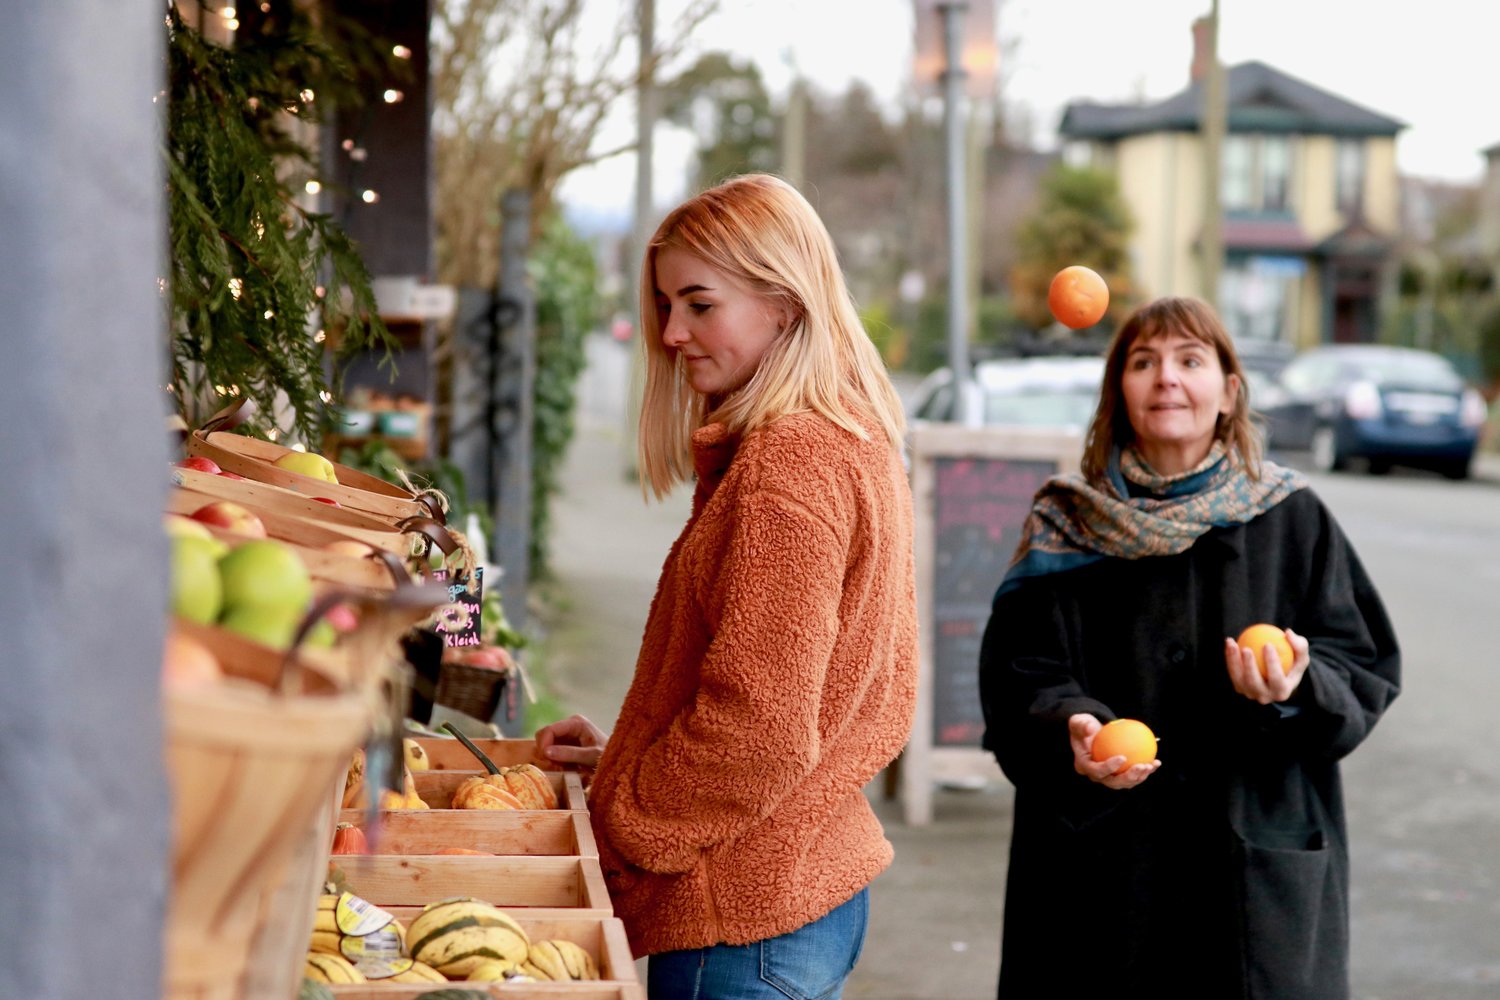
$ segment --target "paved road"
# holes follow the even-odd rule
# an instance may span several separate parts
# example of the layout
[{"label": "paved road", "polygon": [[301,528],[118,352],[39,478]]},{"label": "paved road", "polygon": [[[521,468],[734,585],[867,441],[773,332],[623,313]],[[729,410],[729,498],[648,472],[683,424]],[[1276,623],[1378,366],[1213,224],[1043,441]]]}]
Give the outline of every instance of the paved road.
[{"label": "paved road", "polygon": [[[1500,997],[1500,759],[1494,752],[1494,706],[1500,703],[1500,656],[1486,634],[1500,607],[1500,473],[1487,469],[1476,482],[1456,483],[1420,474],[1314,476],[1314,485],[1346,528],[1386,599],[1406,651],[1406,690],[1371,739],[1345,764],[1353,855],[1355,1000],[1475,1000]],[[687,495],[681,490],[664,504],[646,504],[626,474],[623,418],[625,357],[619,345],[598,338],[590,343],[591,367],[581,386],[579,435],[564,470],[553,559],[565,605],[550,624],[546,645],[549,672],[565,702],[608,726],[625,692],[660,562],[687,515]],[[994,995],[1011,802],[1011,791],[995,769],[995,780],[976,790],[938,789],[931,826],[910,828],[876,782],[868,791],[897,850],[897,862],[873,886],[870,935],[846,996],[863,1000],[983,1000]]]}]

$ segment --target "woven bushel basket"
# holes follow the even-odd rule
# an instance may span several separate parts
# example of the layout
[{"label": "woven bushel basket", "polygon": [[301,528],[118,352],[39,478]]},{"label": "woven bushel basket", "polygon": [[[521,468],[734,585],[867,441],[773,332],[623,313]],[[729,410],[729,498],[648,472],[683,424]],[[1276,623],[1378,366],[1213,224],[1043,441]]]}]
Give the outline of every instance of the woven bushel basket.
[{"label": "woven bushel basket", "polygon": [[[358,689],[340,691],[322,674],[303,667],[289,692],[278,692],[244,677],[194,690],[168,692],[165,699],[165,735],[168,769],[173,791],[173,879],[166,932],[166,996],[172,1000],[247,1000],[263,996],[286,1000],[299,982],[326,857],[331,803],[355,748],[364,741],[372,720],[372,699]],[[256,941],[268,921],[302,926],[272,951]],[[254,952],[256,969],[247,968]]]},{"label": "woven bushel basket", "polygon": [[491,719],[499,705],[509,679],[509,671],[445,661],[441,664],[434,703],[455,709],[483,722]]}]

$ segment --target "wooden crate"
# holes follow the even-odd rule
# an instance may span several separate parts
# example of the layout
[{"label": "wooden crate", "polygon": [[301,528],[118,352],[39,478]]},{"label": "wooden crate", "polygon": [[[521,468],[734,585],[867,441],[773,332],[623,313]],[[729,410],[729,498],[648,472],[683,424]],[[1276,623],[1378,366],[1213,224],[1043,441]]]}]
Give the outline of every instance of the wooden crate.
[{"label": "wooden crate", "polygon": [[[598,968],[598,981],[543,984],[534,984],[549,991],[614,984],[637,984],[636,961],[630,953],[630,943],[625,937],[625,925],[612,916],[534,916],[524,910],[506,910],[533,943],[560,940],[573,943],[587,952]],[[409,927],[422,911],[422,907],[380,907]],[[467,989],[482,990],[492,984],[469,983],[456,978],[453,985]],[[518,984],[505,988],[500,997],[515,997],[511,991],[528,988],[530,984]],[[430,984],[428,989],[440,988],[442,984]],[[386,991],[399,984],[384,984]],[[577,997],[572,993],[564,993],[569,997]],[[557,996],[551,992],[543,996]],[[352,986],[341,990],[353,990]]]},{"label": "wooden crate", "polygon": [[[430,770],[448,770],[473,771],[481,767],[472,753],[455,737],[422,737],[415,740],[427,753]],[[534,761],[535,740],[530,739],[472,739],[473,743],[499,766],[511,766]]]},{"label": "wooden crate", "polygon": [[[394,527],[382,525],[379,521],[351,512],[340,513],[339,509],[310,500],[309,504],[327,510],[328,516],[316,517],[311,514],[299,514],[277,509],[243,504],[261,520],[269,537],[310,548],[317,548],[339,540],[354,540],[386,550],[399,557],[404,555],[411,546],[407,535]],[[185,484],[175,487],[169,495],[165,509],[170,512],[188,515],[212,502],[227,499],[217,491],[210,493]],[[243,536],[230,533],[221,536],[231,540],[243,540]],[[195,473],[213,479],[211,474]],[[217,535],[221,530],[209,526]]]},{"label": "wooden crate", "polygon": [[[498,1000],[645,1000],[645,991],[641,983],[603,982],[543,983],[530,984],[472,983],[456,981],[448,987],[475,991]],[[356,985],[336,985],[331,988],[334,995],[342,1000],[413,1000],[433,991],[446,988],[441,984],[390,984],[369,983]]]},{"label": "wooden crate", "polygon": [[[470,777],[483,776],[488,772],[472,769],[467,771],[451,770],[430,770],[413,772],[416,789],[421,798],[434,810],[449,810],[453,795],[459,785]],[[586,810],[585,795],[579,775],[573,772],[545,772],[558,798],[560,810]],[[495,760],[496,765],[505,766],[501,761]]]},{"label": "wooden crate", "polygon": [[332,860],[345,876],[348,891],[384,909],[420,907],[445,898],[474,897],[506,910],[531,908],[535,917],[589,916],[606,917],[614,915],[598,858],[531,856],[488,857],[480,856],[423,856],[339,855]]},{"label": "wooden crate", "polygon": [[406,810],[382,813],[376,832],[368,831],[363,811],[347,810],[343,819],[365,830],[372,853],[383,855],[429,855],[443,848],[459,847],[487,851],[494,855],[576,856],[598,858],[598,851],[587,812],[579,810],[440,810]]},{"label": "wooden crate", "polygon": [[206,432],[200,429],[188,437],[185,448],[188,455],[200,455],[216,462],[221,469],[309,496],[324,496],[338,501],[344,506],[367,512],[391,523],[415,516],[434,517],[435,511],[410,491],[340,463],[332,462],[339,482],[332,483],[288,471],[275,465],[275,461],[292,449],[272,442],[224,431]]}]

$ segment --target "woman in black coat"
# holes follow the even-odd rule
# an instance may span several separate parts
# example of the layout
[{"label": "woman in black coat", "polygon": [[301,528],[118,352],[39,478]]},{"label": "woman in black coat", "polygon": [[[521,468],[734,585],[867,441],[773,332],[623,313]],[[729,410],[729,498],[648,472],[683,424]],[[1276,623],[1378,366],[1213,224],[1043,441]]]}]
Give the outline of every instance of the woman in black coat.
[{"label": "woman in black coat", "polygon": [[[1362,741],[1400,689],[1398,646],[1380,600],[1344,533],[1299,474],[1262,460],[1239,364],[1227,333],[1206,304],[1174,297],[1149,303],[1125,321],[1110,345],[1100,400],[1079,476],[1055,478],[1038,491],[1018,553],[997,594],[981,652],[980,677],[988,747],[1016,788],[999,997],[1085,996],[1097,987],[1204,997],[1338,1000],[1348,996],[1348,852],[1338,761]],[[1126,767],[1123,756],[1094,762],[1091,744],[1104,721],[1141,719],[1160,737],[1159,760]],[[1287,666],[1269,649],[1267,675],[1233,637],[1255,622],[1283,627],[1294,656]]]}]

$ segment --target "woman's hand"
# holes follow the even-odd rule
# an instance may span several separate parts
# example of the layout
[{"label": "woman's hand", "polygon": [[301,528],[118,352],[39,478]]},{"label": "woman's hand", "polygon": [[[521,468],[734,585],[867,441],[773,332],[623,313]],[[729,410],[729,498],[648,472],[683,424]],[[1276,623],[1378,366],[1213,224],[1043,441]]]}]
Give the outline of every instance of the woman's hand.
[{"label": "woman's hand", "polygon": [[1263,705],[1287,701],[1298,687],[1310,663],[1309,644],[1307,639],[1286,628],[1285,634],[1295,656],[1289,672],[1285,672],[1274,646],[1269,644],[1262,651],[1267,667],[1266,676],[1262,677],[1253,649],[1240,647],[1235,639],[1226,637],[1225,648],[1226,667],[1233,687],[1241,695]]},{"label": "woman's hand", "polygon": [[1091,754],[1094,737],[1102,727],[1102,723],[1092,714],[1080,713],[1068,717],[1069,736],[1074,756],[1075,770],[1081,775],[1110,789],[1119,790],[1133,788],[1142,783],[1161,766],[1160,760],[1134,765],[1118,774],[1113,773],[1124,764],[1126,759],[1123,755],[1112,757],[1102,761],[1094,761]]},{"label": "woman's hand", "polygon": [[609,736],[585,717],[576,714],[560,721],[539,729],[535,735],[534,756],[543,767],[560,765],[592,771],[597,765]]}]

